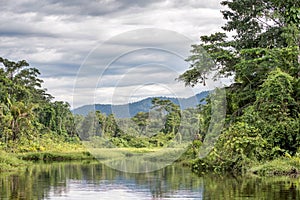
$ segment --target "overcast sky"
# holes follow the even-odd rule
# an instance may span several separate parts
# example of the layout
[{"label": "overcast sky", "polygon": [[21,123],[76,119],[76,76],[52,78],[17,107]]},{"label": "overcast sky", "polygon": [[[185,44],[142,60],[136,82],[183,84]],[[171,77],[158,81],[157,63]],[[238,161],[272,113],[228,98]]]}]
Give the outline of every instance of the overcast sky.
[{"label": "overcast sky", "polygon": [[58,100],[68,101],[74,107],[95,102],[100,103],[113,103],[118,104],[130,102],[149,96],[170,96],[187,97],[202,90],[208,89],[200,86],[194,89],[185,88],[183,83],[178,83],[174,79],[188,68],[188,64],[184,60],[190,49],[190,45],[198,41],[199,36],[213,33],[220,30],[224,23],[220,10],[220,0],[151,0],[147,1],[137,0],[92,0],[88,1],[78,0],[28,0],[8,1],[0,0],[0,56],[16,61],[24,59],[28,61],[32,67],[38,68],[42,73],[41,77],[44,81],[44,87]]}]

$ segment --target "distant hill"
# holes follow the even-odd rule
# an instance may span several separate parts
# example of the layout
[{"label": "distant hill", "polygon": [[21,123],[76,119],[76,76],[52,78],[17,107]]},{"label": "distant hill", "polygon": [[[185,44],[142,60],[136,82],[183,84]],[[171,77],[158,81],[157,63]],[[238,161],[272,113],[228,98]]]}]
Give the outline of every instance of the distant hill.
[{"label": "distant hill", "polygon": [[[135,102],[127,104],[119,105],[104,104],[86,105],[80,107],[73,110],[74,115],[75,114],[86,115],[90,112],[96,110],[98,110],[107,115],[114,113],[116,117],[121,118],[127,118],[135,116],[138,112],[147,112],[151,109],[152,105],[152,99],[156,97],[148,97],[148,98]],[[184,98],[162,97],[157,97],[165,100],[169,100],[176,104],[180,106],[181,110],[183,110],[189,108],[195,107],[199,104],[204,104],[205,102],[206,101],[199,102],[203,99],[208,95],[209,91],[205,91],[193,96],[188,98]]]}]

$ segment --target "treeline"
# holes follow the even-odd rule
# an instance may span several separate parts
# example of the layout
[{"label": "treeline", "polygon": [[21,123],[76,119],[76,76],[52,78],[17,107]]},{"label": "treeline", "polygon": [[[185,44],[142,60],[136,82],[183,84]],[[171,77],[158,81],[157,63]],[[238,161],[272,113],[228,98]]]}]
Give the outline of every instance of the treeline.
[{"label": "treeline", "polygon": [[78,142],[79,140],[88,141],[95,147],[103,148],[120,147],[133,147],[137,148],[146,147],[160,147],[173,146],[191,142],[195,138],[201,139],[204,132],[201,128],[200,121],[203,121],[203,116],[199,115],[199,108],[192,108],[181,111],[180,107],[171,101],[157,98],[152,99],[152,109],[148,112],[140,112],[131,118],[122,118],[118,119],[112,114],[106,115],[98,111],[90,113],[86,116],[72,114],[69,103],[55,100],[42,86],[43,80],[39,79],[40,72],[35,68],[30,67],[28,63],[24,60],[16,62],[5,59],[0,57],[0,148],[10,152],[20,152],[41,151],[53,149],[61,143]]},{"label": "treeline", "polygon": [[[217,72],[215,78],[234,76],[234,83],[226,87],[227,103],[226,124],[218,141],[212,152],[205,158],[195,160],[193,166],[195,171],[215,170],[220,171],[224,170],[241,172],[247,170],[254,163],[259,163],[283,157],[299,156],[300,138],[300,55],[299,47],[300,43],[300,1],[290,0],[237,0],[221,2],[227,9],[222,11],[226,24],[222,27],[224,32],[215,33],[209,36],[201,36],[201,44],[192,46],[192,55],[186,60],[191,63],[191,68],[178,78],[191,86],[200,83],[204,84],[211,71]],[[211,109],[211,103],[208,99],[207,110]],[[209,121],[209,114],[205,119]]]},{"label": "treeline", "polygon": [[29,64],[24,60],[16,62],[5,59],[0,57],[0,127],[0,147],[8,151],[33,151],[45,149],[43,142],[51,143],[55,146],[55,143],[52,143],[54,138],[61,141],[73,141],[76,137],[74,118],[70,110],[70,107],[68,103],[59,101],[53,101],[53,97],[42,88],[43,81],[37,77],[41,74],[38,69],[29,67]]},{"label": "treeline", "polygon": [[192,141],[196,137],[200,138],[199,133],[200,135],[200,121],[199,108],[191,108],[181,111],[179,106],[169,100],[165,100],[157,98],[152,99],[152,109],[148,112],[140,112],[131,118],[115,118],[114,114],[106,115],[99,111],[91,112],[86,116],[76,115],[77,131],[83,141],[90,141],[93,146],[98,148],[109,147],[133,147],[137,148],[146,147],[163,147]]}]

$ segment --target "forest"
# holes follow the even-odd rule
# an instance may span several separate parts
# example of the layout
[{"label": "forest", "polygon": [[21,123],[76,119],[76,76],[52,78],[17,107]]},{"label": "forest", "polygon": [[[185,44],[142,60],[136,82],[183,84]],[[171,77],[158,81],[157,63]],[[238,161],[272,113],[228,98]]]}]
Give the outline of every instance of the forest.
[{"label": "forest", "polygon": [[[7,154],[15,153],[60,151],[65,152],[74,150],[83,151],[82,142],[88,141],[97,146],[108,148],[120,147],[125,148],[160,148],[189,141],[191,142],[187,150],[179,160],[187,164],[197,173],[202,173],[207,171],[241,173],[251,172],[263,175],[270,174],[274,175],[281,174],[300,173],[300,12],[300,2],[293,0],[237,0],[221,2],[226,9],[221,11],[227,23],[222,27],[223,31],[200,37],[200,43],[191,46],[191,55],[185,60],[190,64],[190,68],[177,79],[191,88],[197,84],[206,84],[206,81],[214,71],[214,79],[234,77],[234,83],[224,88],[226,92],[226,113],[225,124],[214,147],[206,157],[199,158],[199,150],[211,123],[212,101],[211,94],[206,99],[206,104],[181,111],[179,106],[169,101],[156,98],[152,100],[153,112],[140,112],[131,118],[123,119],[117,119],[113,114],[106,115],[98,111],[90,113],[86,116],[74,115],[71,111],[68,103],[55,100],[41,85],[43,81],[39,78],[40,74],[38,68],[31,68],[25,60],[13,61],[0,57],[0,137],[0,170],[5,168],[4,164],[11,166],[13,161],[9,161]],[[214,65],[207,65],[208,55],[210,61]]]},{"label": "forest", "polygon": [[[191,63],[191,68],[178,78],[188,85],[203,84],[211,71],[216,71],[216,78],[234,76],[234,83],[225,88],[227,101],[226,118],[226,125],[222,132],[216,145],[209,155],[203,159],[196,159],[193,164],[193,170],[200,172],[207,170],[241,172],[250,171],[261,174],[284,174],[290,172],[299,172],[300,116],[300,53],[299,49],[300,41],[300,1],[289,0],[285,1],[279,0],[237,0],[233,1],[224,1],[220,4],[227,9],[222,11],[226,24],[222,27],[223,31],[206,36],[200,36],[201,44],[192,46],[191,56],[186,60]],[[205,57],[200,56],[204,49],[215,63],[212,67],[205,66]],[[210,109],[209,102],[205,108]],[[210,117],[204,114],[204,118]]]}]

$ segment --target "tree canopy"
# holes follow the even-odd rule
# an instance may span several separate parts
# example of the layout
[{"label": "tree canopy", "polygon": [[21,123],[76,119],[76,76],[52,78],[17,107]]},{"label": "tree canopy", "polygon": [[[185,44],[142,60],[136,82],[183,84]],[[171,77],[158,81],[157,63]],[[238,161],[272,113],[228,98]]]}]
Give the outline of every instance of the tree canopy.
[{"label": "tree canopy", "polygon": [[73,116],[70,110],[70,105],[67,103],[59,101],[52,101],[53,97],[46,92],[46,89],[42,88],[43,81],[38,77],[40,74],[39,69],[30,67],[28,63],[24,60],[16,62],[5,59],[0,57],[1,68],[0,69],[0,144],[2,143],[7,149],[16,150],[25,150],[21,144],[28,143],[28,148],[36,143],[38,148],[39,138],[45,135],[58,135],[62,137],[62,140],[67,140],[75,136],[76,136]]},{"label": "tree canopy", "polygon": [[[192,45],[191,55],[185,60],[190,63],[190,68],[178,78],[187,85],[205,84],[205,80],[209,78],[208,74],[214,72],[216,78],[234,76],[234,83],[226,87],[227,103],[227,124],[222,137],[228,138],[230,134],[237,139],[232,140],[232,146],[237,145],[238,138],[245,138],[252,137],[250,131],[255,129],[255,137],[262,138],[261,144],[256,144],[260,147],[265,146],[265,159],[277,157],[284,153],[295,154],[300,146],[299,111],[300,113],[299,88],[300,66],[300,1],[290,0],[233,0],[220,2],[226,9],[221,11],[226,22],[222,28],[223,32],[214,33],[208,36],[200,36],[200,44]],[[259,160],[259,154],[244,154],[234,161],[225,153],[222,159],[231,161],[231,165],[236,165],[240,160],[247,159]],[[221,151],[226,140],[219,140],[220,145],[215,152]],[[218,156],[212,152],[209,159],[217,162]],[[263,145],[264,141],[269,145]]]}]

